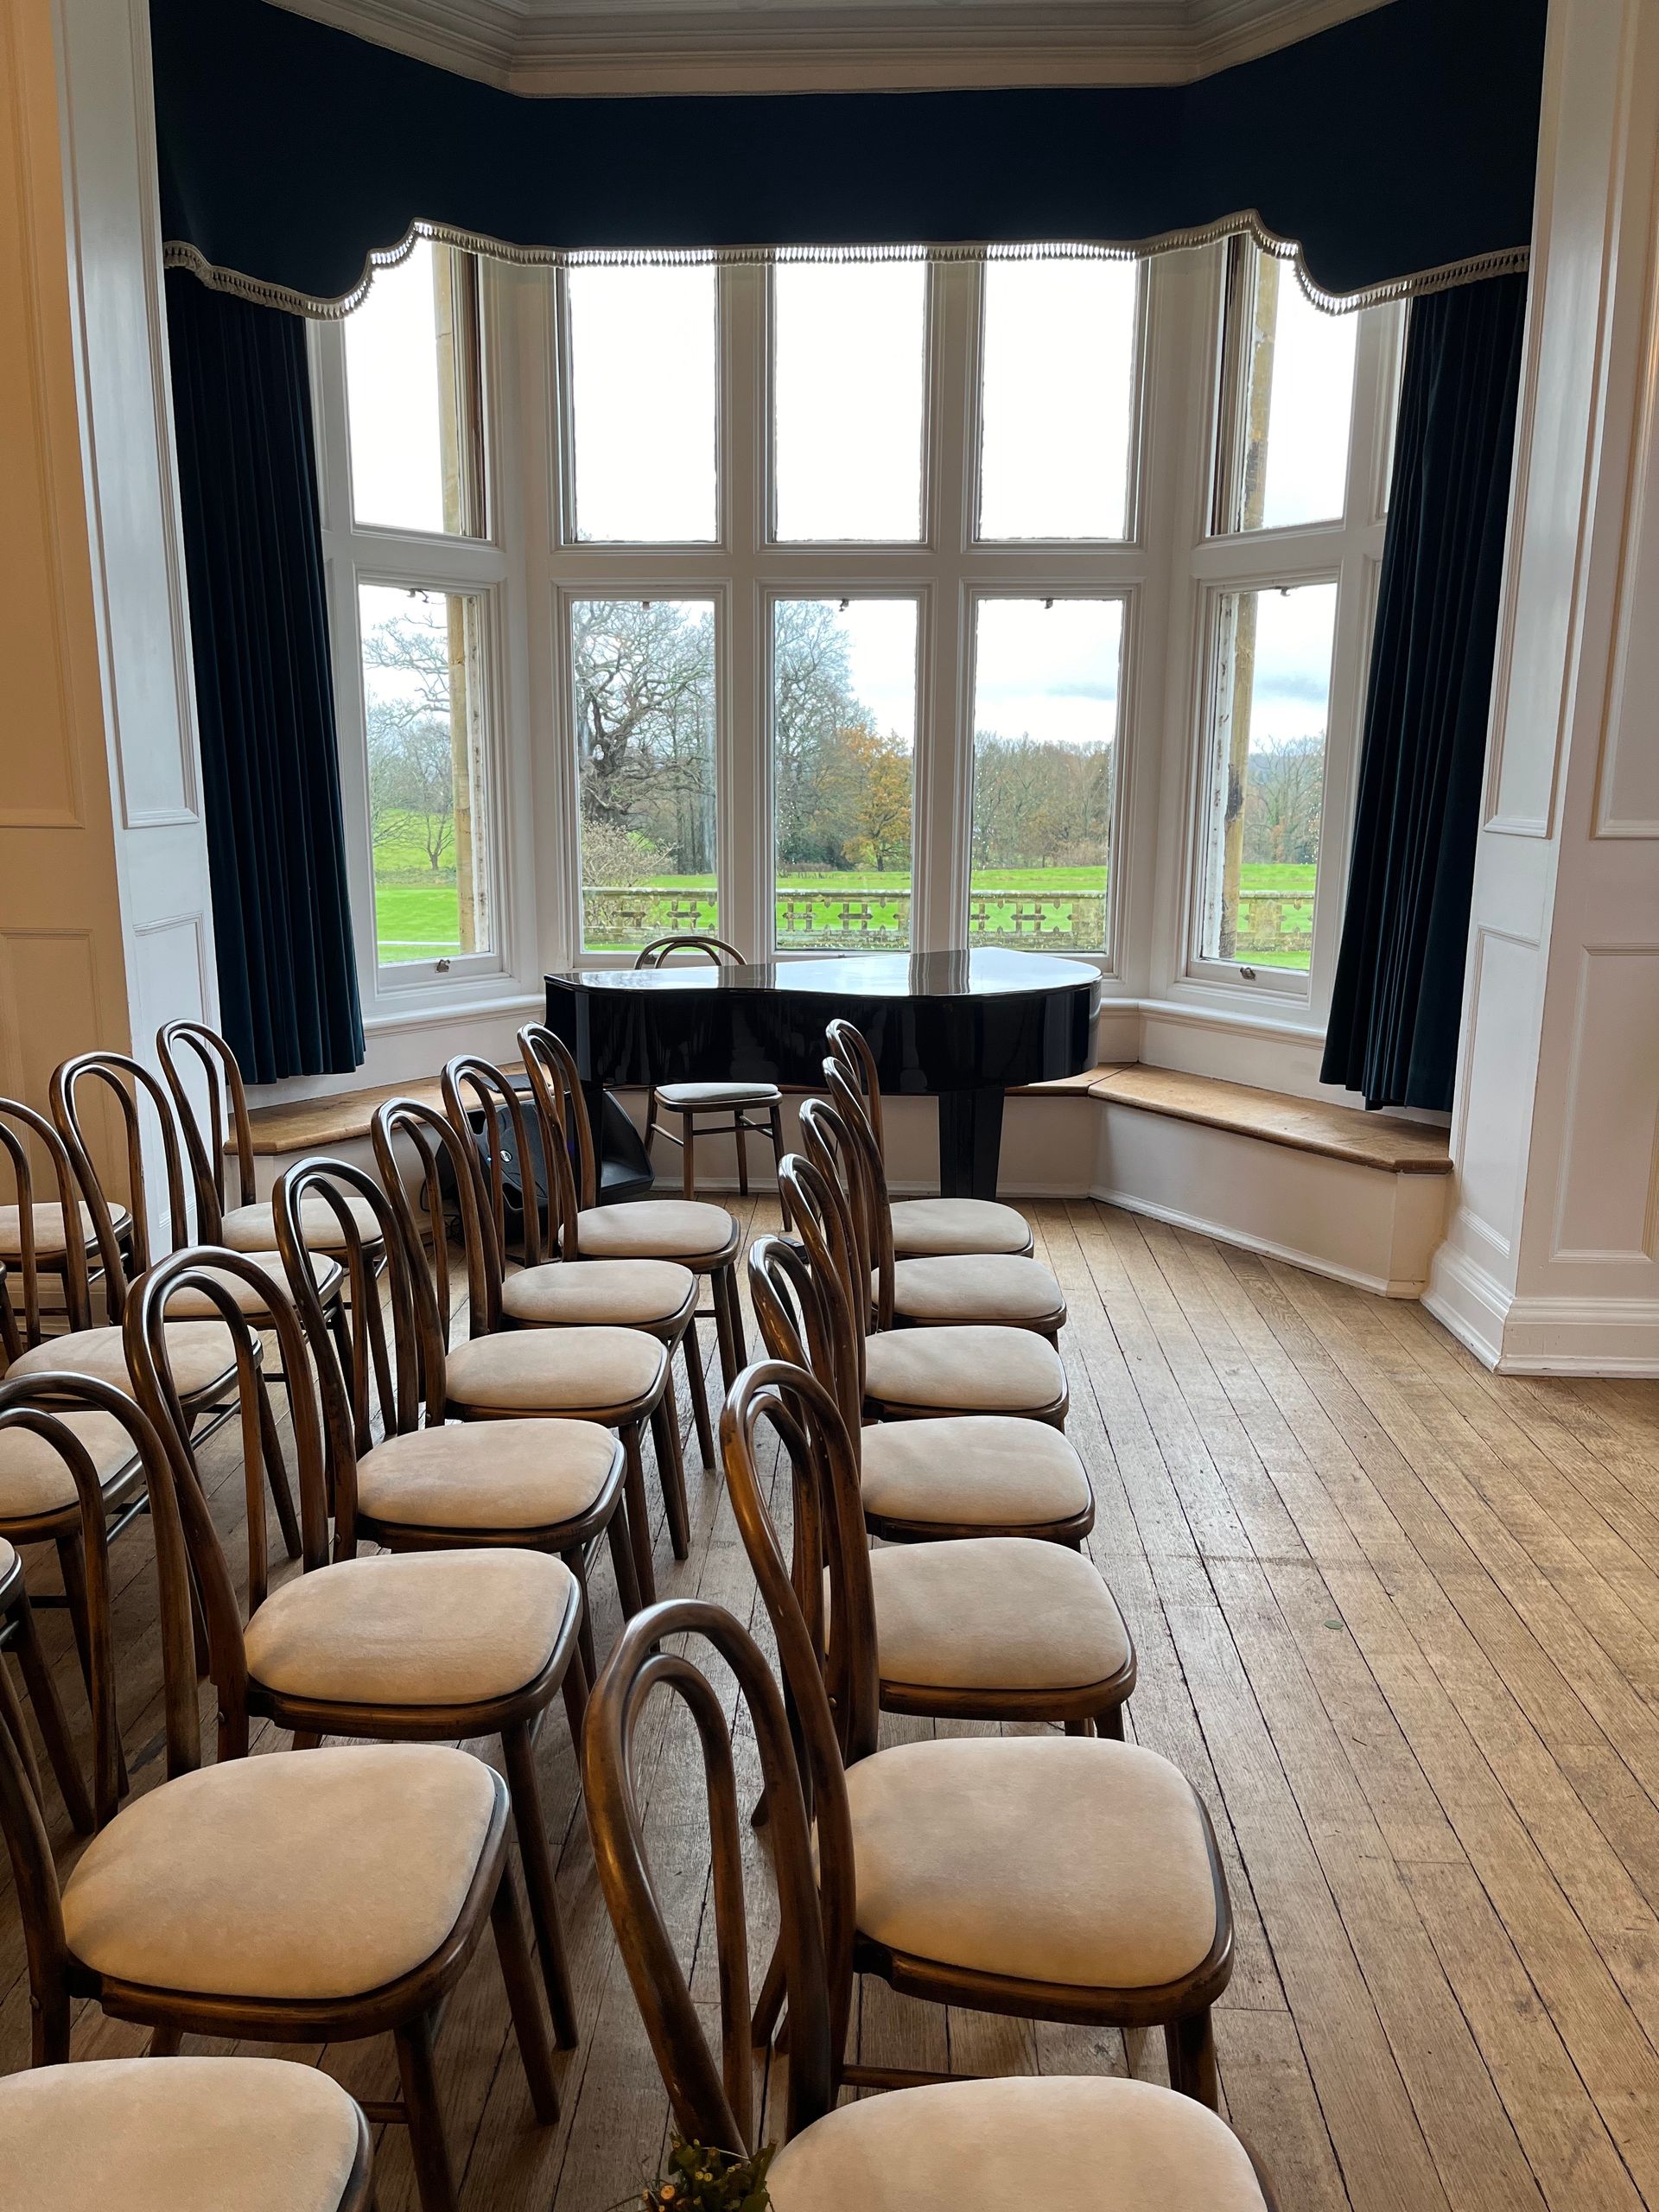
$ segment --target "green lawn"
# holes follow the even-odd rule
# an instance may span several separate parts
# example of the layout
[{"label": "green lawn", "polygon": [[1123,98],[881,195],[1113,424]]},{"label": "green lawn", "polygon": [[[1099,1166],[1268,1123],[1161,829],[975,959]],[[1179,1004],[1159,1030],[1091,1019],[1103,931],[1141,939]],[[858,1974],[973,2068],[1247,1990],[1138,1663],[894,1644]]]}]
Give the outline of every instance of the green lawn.
[{"label": "green lawn", "polygon": [[[387,963],[430,961],[460,950],[453,870],[433,878],[416,833],[378,846],[376,855],[376,918],[381,958]],[[990,917],[994,928],[1012,931],[1014,907],[1024,898],[1102,893],[1101,872],[1090,868],[975,869],[971,895],[1010,894],[1006,906],[993,905]],[[828,931],[835,918],[831,901],[908,888],[910,878],[904,871],[861,869],[837,872],[797,870],[789,873],[785,889],[815,895],[814,931]],[[1246,864],[1242,872],[1244,889],[1287,893],[1284,927],[1304,933],[1311,927],[1314,869],[1312,866]],[[666,891],[710,894],[699,903],[698,926],[715,927],[713,876],[654,876],[654,885]],[[1294,953],[1276,964],[1271,955],[1251,955],[1260,964],[1306,965],[1306,953]],[[1039,942],[1063,950],[1065,932],[1046,933]],[[896,921],[897,908],[876,915],[877,923]],[[630,945],[590,948],[629,952]]]}]

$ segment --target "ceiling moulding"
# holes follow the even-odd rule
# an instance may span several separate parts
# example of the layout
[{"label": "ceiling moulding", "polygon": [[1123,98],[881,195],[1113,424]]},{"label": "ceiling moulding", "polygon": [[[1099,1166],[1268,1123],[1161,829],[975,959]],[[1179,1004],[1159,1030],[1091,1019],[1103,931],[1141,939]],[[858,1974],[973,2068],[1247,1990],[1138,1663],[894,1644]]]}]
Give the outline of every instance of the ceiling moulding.
[{"label": "ceiling moulding", "polygon": [[900,0],[890,6],[854,0],[769,0],[747,7],[725,0],[272,0],[270,3],[517,94],[542,97],[931,89],[1186,83],[1265,54],[1389,3],[1386,0]]}]

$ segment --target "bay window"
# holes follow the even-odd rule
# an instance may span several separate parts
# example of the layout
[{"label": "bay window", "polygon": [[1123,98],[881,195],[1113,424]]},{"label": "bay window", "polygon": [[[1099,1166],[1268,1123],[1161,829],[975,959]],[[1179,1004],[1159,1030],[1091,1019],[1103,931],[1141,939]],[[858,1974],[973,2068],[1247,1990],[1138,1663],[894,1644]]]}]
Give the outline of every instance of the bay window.
[{"label": "bay window", "polygon": [[549,966],[622,963],[654,936],[716,930],[754,957],[997,944],[1076,955],[1102,967],[1112,995],[1187,1003],[1222,1025],[1266,992],[1283,1021],[1318,1029],[1334,958],[1386,486],[1402,311],[1326,314],[1305,296],[1293,266],[1243,240],[1142,260],[1087,247],[582,259],[553,272],[480,264],[423,239],[315,348],[348,831],[360,847],[365,969],[380,992],[423,986],[433,1011],[468,971],[528,1002]]}]

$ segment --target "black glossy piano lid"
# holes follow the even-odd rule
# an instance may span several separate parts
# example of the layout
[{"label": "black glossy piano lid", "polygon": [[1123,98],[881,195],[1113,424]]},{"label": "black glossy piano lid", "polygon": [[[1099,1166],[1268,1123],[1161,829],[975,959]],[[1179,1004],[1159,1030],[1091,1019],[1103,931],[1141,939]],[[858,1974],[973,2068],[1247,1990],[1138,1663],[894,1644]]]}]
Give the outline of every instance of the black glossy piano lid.
[{"label": "black glossy piano lid", "polygon": [[968,951],[871,953],[716,968],[702,963],[650,970],[587,969],[547,976],[549,1021],[571,1046],[585,1081],[620,1085],[729,1077],[816,1085],[820,1082],[825,1024],[837,1014],[855,1022],[873,1046],[884,1088],[915,1095],[1015,1086],[1075,1073],[1091,1064],[1093,1024],[1101,996],[1101,977],[1089,963],[1008,948],[976,948]]}]

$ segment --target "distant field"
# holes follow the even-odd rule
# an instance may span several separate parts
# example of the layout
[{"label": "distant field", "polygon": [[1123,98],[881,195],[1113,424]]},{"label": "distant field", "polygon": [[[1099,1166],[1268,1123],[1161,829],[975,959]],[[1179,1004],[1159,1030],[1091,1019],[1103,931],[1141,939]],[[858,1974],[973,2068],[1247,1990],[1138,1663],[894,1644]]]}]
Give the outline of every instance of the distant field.
[{"label": "distant field", "polygon": [[[460,950],[453,867],[432,875],[416,828],[376,849],[376,917],[380,959],[387,963],[437,959]],[[1013,907],[1024,897],[1099,893],[1103,886],[1099,870],[1079,867],[974,870],[971,895],[1009,894],[1007,912],[992,912],[993,925],[1011,929]],[[784,887],[802,893],[810,892],[826,903],[815,908],[814,926],[830,926],[832,900],[907,888],[911,879],[902,871],[868,868],[842,872],[794,870]],[[1315,869],[1312,866],[1247,864],[1242,871],[1244,889],[1286,893],[1285,927],[1306,932],[1310,926]],[[715,926],[713,876],[653,874],[652,885],[666,891],[709,893],[698,922],[704,929]],[[1288,965],[1306,965],[1306,954],[1291,957]],[[1045,937],[1044,942],[1062,946],[1062,937]]]}]

